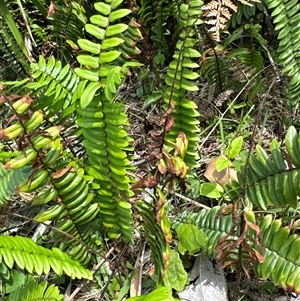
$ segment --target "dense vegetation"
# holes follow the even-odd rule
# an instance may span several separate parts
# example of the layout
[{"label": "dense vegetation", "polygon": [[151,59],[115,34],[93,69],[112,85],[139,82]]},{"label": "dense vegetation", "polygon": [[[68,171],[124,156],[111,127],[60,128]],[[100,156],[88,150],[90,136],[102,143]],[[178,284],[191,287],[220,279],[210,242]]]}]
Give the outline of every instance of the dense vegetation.
[{"label": "dense vegetation", "polygon": [[[195,254],[204,254],[218,261],[233,275],[239,289],[230,293],[233,300],[250,300],[246,292],[241,289],[247,277],[263,280],[286,291],[300,293],[299,225],[300,169],[300,142],[298,109],[300,92],[300,6],[297,1],[273,0],[211,0],[161,0],[49,1],[5,0],[0,3],[0,123],[0,199],[1,217],[0,254],[1,298],[5,300],[71,300],[78,297],[80,287],[83,297],[98,300],[173,300],[188,283],[188,272]],[[142,285],[151,289],[140,294]]]}]

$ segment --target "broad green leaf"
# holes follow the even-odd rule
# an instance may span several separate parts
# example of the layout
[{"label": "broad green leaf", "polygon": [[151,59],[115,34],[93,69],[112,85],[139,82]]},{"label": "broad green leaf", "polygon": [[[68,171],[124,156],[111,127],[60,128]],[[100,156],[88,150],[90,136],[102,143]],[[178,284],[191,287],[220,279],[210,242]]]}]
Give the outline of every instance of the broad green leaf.
[{"label": "broad green leaf", "polygon": [[214,199],[222,197],[223,195],[224,190],[223,189],[218,183],[202,183],[200,187],[200,194],[209,198],[213,198]]},{"label": "broad green leaf", "polygon": [[178,248],[179,252],[183,255],[187,250],[190,254],[194,254],[197,252],[204,246],[207,239],[207,237],[199,227],[189,224],[180,224],[176,230],[178,236],[179,242]]},{"label": "broad green leaf", "polygon": [[115,37],[113,38],[108,38],[103,41],[102,45],[102,49],[106,49],[115,47],[121,44],[122,43],[124,43],[124,40],[120,38]]},{"label": "broad green leaf", "polygon": [[74,70],[77,75],[84,79],[85,79],[89,80],[93,82],[97,82],[99,80],[98,71],[96,70],[91,70],[84,68],[75,68]]},{"label": "broad green leaf", "polygon": [[98,68],[99,66],[99,58],[97,57],[93,57],[89,55],[78,55],[77,58],[78,62],[83,65],[88,66],[92,68]]},{"label": "broad green leaf", "polygon": [[124,0],[112,0],[111,2],[111,6],[113,10],[117,8],[123,1]]},{"label": "broad green leaf", "polygon": [[[14,260],[13,255],[11,249],[5,248],[2,246],[1,247],[1,254],[4,259],[4,262],[11,270],[14,264]],[[2,260],[3,262],[3,259]]]},{"label": "broad green leaf", "polygon": [[219,156],[216,161],[216,168],[217,172],[219,172],[223,170],[229,166],[231,165],[231,161],[227,158],[224,156]]},{"label": "broad green leaf", "polygon": [[111,36],[120,34],[125,31],[128,27],[128,25],[124,24],[120,23],[122,24],[117,24],[109,26],[107,30],[106,29],[106,34],[107,36]]},{"label": "broad green leaf", "polygon": [[163,96],[162,91],[153,91],[152,94],[147,97],[143,105],[143,109],[150,105],[150,104],[155,102],[162,98]]},{"label": "broad green leaf", "polygon": [[255,85],[252,89],[248,95],[248,99],[249,103],[253,103],[252,102],[256,96],[259,90],[261,89],[262,85],[263,84],[265,79],[260,79],[256,85],[255,83]]},{"label": "broad green leaf", "polygon": [[[182,99],[181,102],[181,106],[184,108],[182,111],[181,109],[181,114],[182,112],[183,111],[184,111],[184,109],[190,109],[197,109],[197,104],[196,106],[195,102],[192,101],[187,99]],[[190,112],[189,113],[190,115]]]},{"label": "broad green leaf", "polygon": [[111,7],[110,5],[103,2],[97,2],[99,3],[95,3],[94,6],[96,10],[104,15],[108,15],[111,11]]},{"label": "broad green leaf", "polygon": [[248,55],[250,52],[248,48],[238,48],[234,49],[228,52],[228,56],[232,57],[236,57],[242,55]]},{"label": "broad green leaf", "polygon": [[169,264],[166,270],[166,277],[168,285],[175,289],[175,290],[179,292],[182,291],[186,283],[187,279],[188,278],[187,273],[184,268],[178,252],[171,250],[169,262]]},{"label": "broad green leaf", "polygon": [[115,51],[110,51],[105,53],[101,53],[100,58],[100,63],[103,64],[107,63],[112,62],[118,58],[121,54],[121,52],[119,51],[113,50]]},{"label": "broad green leaf", "polygon": [[121,69],[118,65],[117,67],[113,67],[109,72],[107,76],[106,85],[104,91],[107,98],[107,99],[112,100],[112,99],[117,91],[117,89],[116,87],[121,85],[122,81],[121,76],[121,72],[120,74]]},{"label": "broad green leaf", "polygon": [[78,39],[78,41],[77,41],[80,48],[88,52],[90,52],[94,54],[98,54],[100,53],[101,45],[90,41],[85,39]]},{"label": "broad green leaf", "polygon": [[81,96],[80,101],[80,105],[83,109],[87,107],[89,105],[98,89],[100,88],[100,83],[98,82],[92,82],[87,86]]},{"label": "broad green leaf", "polygon": [[187,39],[183,41],[184,40],[181,40],[177,41],[176,46],[177,49],[180,50],[183,48],[183,44],[185,48],[186,47],[194,47],[195,44],[197,40],[196,39],[188,38]]},{"label": "broad green leaf", "polygon": [[240,153],[243,143],[243,137],[241,136],[232,140],[232,141],[226,151],[226,156],[227,154],[228,158],[236,158],[239,153]]},{"label": "broad green leaf", "polygon": [[121,9],[117,10],[111,13],[109,17],[110,21],[110,22],[114,22],[114,21],[123,17],[131,13],[131,10],[127,9]]},{"label": "broad green leaf", "polygon": [[178,80],[182,79],[181,78],[181,72],[178,71],[180,70],[176,70],[169,68],[168,72],[167,73],[168,76],[173,79],[176,78]]},{"label": "broad green leaf", "polygon": [[190,5],[182,3],[180,6],[180,11],[182,12],[186,12],[184,13],[188,12],[189,6]]},{"label": "broad green leaf", "polygon": [[195,72],[193,72],[189,70],[186,68],[184,68],[182,72],[182,77],[190,80],[194,80],[198,78],[199,76],[199,74]]},{"label": "broad green leaf", "polygon": [[173,301],[177,300],[173,298],[172,294],[172,290],[170,287],[164,286],[163,287],[159,287],[157,288],[146,296],[142,296],[132,297],[125,300],[127,301]]},{"label": "broad green leaf", "polygon": [[103,27],[107,27],[107,26],[109,22],[109,19],[110,18],[99,15],[92,15],[90,19],[91,23],[92,23],[99,26]]},{"label": "broad green leaf", "polygon": [[[86,24],[85,27],[86,31],[95,37],[100,40],[103,40],[105,36],[106,33],[104,29],[98,27],[98,26],[91,24]],[[100,45],[99,46],[100,48]]]},{"label": "broad green leaf", "polygon": [[62,70],[61,68],[61,70],[58,77],[57,77],[56,81],[59,82],[63,80],[68,74],[69,73],[70,65],[68,64],[64,66]]},{"label": "broad green leaf", "polygon": [[299,166],[300,164],[300,155],[299,157],[300,150],[300,146],[298,146],[298,134],[294,126],[290,126],[292,127],[289,127],[288,131],[285,137],[285,143],[287,150],[287,151],[290,156],[292,160],[292,162],[295,166]]},{"label": "broad green leaf", "polygon": [[182,66],[184,67],[191,68],[199,68],[199,64],[198,64],[187,58],[184,58],[182,62]]},{"label": "broad green leaf", "polygon": [[185,48],[183,52],[183,56],[187,58],[192,57],[201,57],[200,51],[199,53],[197,50],[196,50],[192,48]]},{"label": "broad green leaf", "polygon": [[182,79],[181,82],[180,86],[182,86],[180,87],[188,91],[198,91],[199,89],[195,83],[187,80],[186,79]]}]

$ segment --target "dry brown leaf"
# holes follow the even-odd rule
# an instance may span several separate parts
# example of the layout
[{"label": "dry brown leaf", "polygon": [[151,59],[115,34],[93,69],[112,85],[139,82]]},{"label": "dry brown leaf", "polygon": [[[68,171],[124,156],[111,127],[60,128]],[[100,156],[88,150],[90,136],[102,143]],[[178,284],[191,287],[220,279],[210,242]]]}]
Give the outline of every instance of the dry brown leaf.
[{"label": "dry brown leaf", "polygon": [[145,244],[143,247],[141,243],[140,244],[141,248],[135,263],[134,267],[133,276],[131,280],[130,287],[130,297],[134,297],[139,296],[141,295],[142,279],[143,266],[144,262],[144,255],[145,249],[144,251]]},{"label": "dry brown leaf", "polygon": [[230,166],[219,172],[216,169],[216,162],[219,157],[225,158],[227,159],[228,158],[224,155],[220,155],[220,156],[216,158],[214,158],[207,164],[206,169],[204,176],[211,182],[220,184],[222,186],[229,183],[230,180],[234,180],[237,181],[237,174],[235,169],[231,166]]},{"label": "dry brown leaf", "polygon": [[47,15],[47,18],[51,17],[54,13],[55,13],[56,9],[54,4],[51,0]]}]

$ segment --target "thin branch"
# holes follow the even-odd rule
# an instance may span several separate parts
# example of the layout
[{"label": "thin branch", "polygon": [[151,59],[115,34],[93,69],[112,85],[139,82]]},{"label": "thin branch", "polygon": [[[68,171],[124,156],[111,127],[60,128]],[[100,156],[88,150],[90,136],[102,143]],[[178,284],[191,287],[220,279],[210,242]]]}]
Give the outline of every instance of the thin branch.
[{"label": "thin branch", "polygon": [[207,206],[197,202],[191,199],[176,192],[174,192],[174,195],[194,205],[195,206],[210,210],[211,208]]}]

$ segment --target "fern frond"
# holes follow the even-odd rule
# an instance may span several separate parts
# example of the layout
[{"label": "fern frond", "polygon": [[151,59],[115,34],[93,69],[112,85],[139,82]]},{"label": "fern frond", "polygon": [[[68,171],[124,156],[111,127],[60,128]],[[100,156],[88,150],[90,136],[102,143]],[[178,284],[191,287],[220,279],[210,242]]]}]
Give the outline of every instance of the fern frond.
[{"label": "fern frond", "polygon": [[35,100],[32,104],[32,109],[37,110],[42,109],[47,118],[51,118],[57,115],[56,124],[59,124],[73,113],[75,109],[72,105],[77,97],[78,97],[76,92],[79,82],[79,78],[68,64],[63,67],[61,61],[56,61],[53,55],[51,56],[48,61],[42,56],[40,55],[38,63],[31,63],[31,80],[27,79],[28,83],[20,86],[19,81],[11,82],[6,82],[7,87],[11,86],[7,91],[13,90],[20,94],[30,94]]},{"label": "fern frond", "polygon": [[[275,206],[283,208],[289,206],[296,208],[298,203],[298,198],[300,195],[299,183],[300,169],[300,148],[298,140],[300,140],[299,136],[294,127],[290,127],[286,135],[285,142],[287,152],[287,156],[280,148],[279,143],[274,139],[271,144],[271,155],[268,155],[264,149],[258,145],[256,148],[256,154],[250,155],[249,165],[247,169],[247,180],[246,178],[247,194],[248,200],[254,205],[265,210],[269,207],[273,207]],[[241,184],[233,183],[231,188],[228,189],[228,193],[231,199],[235,200],[237,196],[242,192],[242,184]],[[245,168],[242,168],[238,173],[238,177],[239,183],[243,183],[244,181]],[[288,167],[284,158],[287,158],[292,165]]]},{"label": "fern frond", "polygon": [[1,49],[0,48],[1,58],[1,66],[0,80],[16,80],[28,76],[30,68],[30,63],[27,58],[24,54],[16,44],[12,42],[13,40],[10,33],[9,33],[4,26],[0,31]]},{"label": "fern frond", "polygon": [[76,122],[82,129],[83,141],[88,157],[89,165],[86,170],[95,180],[99,187],[96,191],[96,200],[99,204],[100,212],[104,226],[108,228],[108,235],[113,238],[121,235],[124,240],[129,241],[132,237],[132,217],[131,206],[127,198],[133,195],[130,186],[130,181],[127,172],[129,168],[129,161],[125,152],[129,144],[129,138],[124,128],[128,123],[123,104],[113,103],[118,87],[122,84],[127,65],[137,65],[132,61],[132,57],[140,52],[135,46],[136,41],[140,39],[141,35],[137,24],[131,21],[129,25],[119,21],[132,12],[127,9],[120,8],[122,1],[110,3],[99,2],[94,4],[98,14],[91,17],[91,23],[86,24],[85,30],[95,38],[96,42],[85,39],[78,40],[79,46],[89,54],[79,55],[78,60],[82,66],[74,70],[84,80],[79,85],[78,94],[80,98],[80,103],[76,108],[78,116]]},{"label": "fern frond", "polygon": [[285,67],[284,71],[290,76],[292,77],[291,82],[289,86],[288,92],[288,96],[290,105],[293,109],[298,106],[299,102],[300,88],[300,83],[299,79],[300,75],[300,61],[299,52],[300,38],[298,34],[295,35],[295,30],[297,30],[299,22],[299,18],[300,8],[297,2],[288,3],[282,0],[267,0],[266,3],[268,7],[272,12],[271,16],[274,18],[274,23],[276,24],[275,29],[278,33],[279,46],[277,51],[279,55],[279,60]]},{"label": "fern frond", "polygon": [[[263,260],[257,261],[262,256],[256,256],[259,251],[259,244],[253,244],[253,238],[257,239],[256,234],[252,229],[248,228],[247,233],[244,237],[245,242],[242,246],[242,261],[248,261],[251,257],[254,262],[254,268],[259,277],[266,279],[271,277],[275,285],[280,284],[285,290],[292,291],[299,293],[300,289],[300,265],[298,253],[299,253],[300,237],[296,234],[290,234],[290,229],[282,226],[281,220],[273,220],[273,215],[267,215],[262,220],[258,226],[262,239],[260,243],[260,247],[263,252]],[[233,231],[233,223],[231,214],[226,215],[222,214],[227,205],[219,207],[214,207],[208,210],[203,210],[199,213],[183,214],[182,219],[190,223],[196,224],[207,236],[207,241],[201,252],[206,255],[213,258],[218,258],[220,251],[220,247],[224,247],[225,252],[227,253],[226,262],[232,264],[240,260],[238,244],[235,244],[239,238]],[[226,248],[226,246],[236,246],[233,248]]]},{"label": "fern frond", "polygon": [[[239,7],[230,0],[220,1],[222,0],[213,0],[208,3],[202,7],[202,10],[205,11],[205,16],[209,19],[205,21],[206,24],[213,25],[209,30],[209,32],[212,32],[212,38],[217,41],[220,41],[220,32],[227,28],[227,23],[231,18],[232,14],[230,10],[236,13]],[[255,2],[259,3],[261,0],[239,0],[242,4],[250,6],[254,5],[250,2]]]},{"label": "fern frond", "polygon": [[196,34],[193,27],[204,23],[198,18],[202,13],[201,9],[202,1],[195,1],[192,6],[183,3],[180,7],[180,16],[179,23],[182,28],[182,32],[180,34],[180,38],[176,45],[176,50],[173,56],[173,60],[170,64],[166,79],[167,88],[165,92],[165,97],[166,109],[172,108],[172,116],[174,123],[170,131],[165,138],[165,145],[171,150],[174,146],[174,142],[180,131],[184,132],[188,141],[188,146],[184,160],[187,165],[191,167],[197,165],[196,161],[198,156],[196,151],[199,138],[197,134],[199,130],[198,126],[199,122],[198,119],[199,115],[196,104],[192,101],[186,98],[186,92],[195,91],[200,90],[194,82],[200,75],[193,70],[200,66],[192,59],[201,57],[200,53],[194,49],[197,40],[192,37]]},{"label": "fern frond", "polygon": [[79,80],[78,76],[73,71],[68,64],[63,67],[61,61],[56,61],[52,55],[47,62],[41,55],[39,58],[39,62],[31,65],[32,71],[32,76],[36,81],[27,84],[24,88],[31,90],[37,91],[39,98],[34,104],[34,109],[42,109],[46,112],[48,119],[59,113],[64,109],[68,108],[70,110],[72,104],[76,98],[75,92],[77,88]]},{"label": "fern frond", "polygon": [[218,107],[222,106],[224,102],[228,100],[230,96],[233,92],[233,90],[229,89],[219,94],[214,101],[216,107]]},{"label": "fern frond", "polygon": [[237,25],[239,25],[246,20],[249,20],[255,17],[259,18],[260,14],[263,10],[263,3],[257,1],[257,3],[253,3],[253,5],[241,4],[241,1],[239,2],[237,12],[233,12],[228,25],[229,27],[236,28]]},{"label": "fern frond", "polygon": [[247,66],[251,66],[256,67],[256,71],[259,72],[263,67],[263,60],[262,56],[260,52],[255,50],[256,49],[240,48],[239,49],[230,51],[228,55],[231,57],[236,57]]},{"label": "fern frond", "polygon": [[[62,153],[63,147],[60,135],[61,126],[46,127],[43,121],[44,116],[42,111],[36,111],[30,116],[28,112],[30,103],[28,99],[32,101],[29,97],[24,97],[12,104],[12,107],[20,113],[17,117],[20,121],[0,131],[0,137],[8,140],[19,139],[18,144],[22,151],[13,156],[3,167],[13,171],[26,165],[30,166],[30,176],[18,184],[17,190],[20,192],[39,192],[33,199],[33,204],[41,206],[44,205],[47,209],[35,217],[35,220],[39,222],[52,221],[57,221],[57,228],[72,237],[76,237],[77,241],[73,243],[72,251],[70,254],[74,258],[85,263],[89,260],[90,254],[85,246],[81,245],[81,240],[88,246],[91,241],[91,237],[87,235],[88,223],[96,217],[98,213],[98,205],[93,203],[94,195],[89,192],[89,186],[85,177],[83,169],[78,167],[73,155],[69,153],[62,159]],[[26,132],[26,136],[19,136]],[[70,239],[66,239],[66,243],[70,242]],[[49,207],[48,203],[53,206]]]},{"label": "fern frond", "polygon": [[9,301],[25,301],[38,300],[59,301],[63,301],[64,299],[63,295],[59,293],[59,291],[58,287],[53,284],[49,286],[48,286],[47,282],[43,282],[39,283],[30,277],[27,277],[27,279],[23,286],[19,287],[12,292],[9,296]]},{"label": "fern frond", "polygon": [[53,248],[50,250],[38,245],[32,240],[29,238],[18,236],[13,237],[11,236],[0,236],[0,259],[11,269],[15,263],[22,269],[26,269],[30,274],[34,271],[39,275],[44,274],[48,274],[51,268],[57,275],[62,275],[63,271],[65,273],[73,279],[78,278],[92,279],[92,275],[90,271],[82,267],[77,261],[70,259],[68,255],[64,253],[58,248]]},{"label": "fern frond", "polygon": [[299,253],[300,239],[297,234],[291,234],[288,226],[282,227],[282,220],[273,220],[272,215],[266,215],[260,224],[260,229],[262,232],[262,246],[264,250],[264,262],[260,264],[255,264],[255,270],[259,276],[265,279],[271,278],[275,285],[279,284],[287,291],[292,291],[299,295],[300,291],[300,266]]},{"label": "fern frond", "polygon": [[152,257],[154,261],[155,269],[156,273],[159,278],[157,283],[162,283],[163,277],[163,272],[165,269],[165,261],[163,255],[166,248],[166,243],[162,229],[157,222],[154,211],[155,210],[152,205],[142,200],[137,203],[136,206],[144,221],[143,226],[147,232],[146,239],[151,249]]},{"label": "fern frond", "polygon": [[[66,46],[68,45],[62,40],[75,43],[78,39],[83,37],[83,33],[82,29],[87,21],[85,10],[81,4],[74,1],[69,1],[64,3],[61,5],[56,5],[56,9],[55,13],[51,16],[47,18],[51,22],[49,28],[51,30],[51,34],[50,39],[60,45],[60,44],[64,45],[63,51],[64,55],[68,55],[70,51]],[[63,59],[60,60],[63,61]]]},{"label": "fern frond", "polygon": [[12,194],[16,191],[15,190],[21,182],[28,178],[28,175],[29,177],[31,171],[31,167],[27,166],[17,169],[7,169],[2,166],[4,165],[0,165],[0,206],[7,202]]},{"label": "fern frond", "polygon": [[228,81],[230,78],[230,66],[234,65],[234,59],[223,54],[215,53],[217,54],[211,53],[211,55],[206,58],[203,63],[201,67],[201,73],[207,80],[211,87],[213,84],[215,87],[214,93],[218,94],[223,92],[224,88],[228,87]]}]

